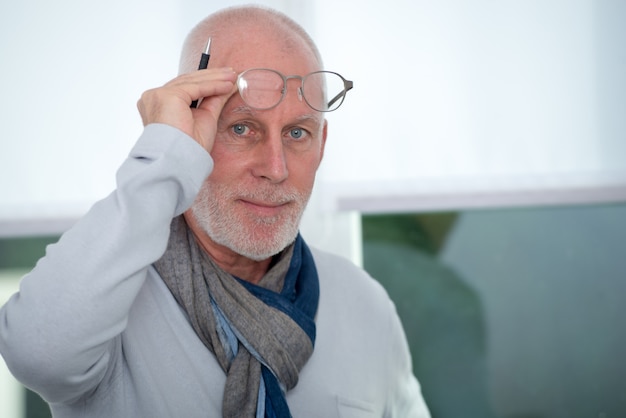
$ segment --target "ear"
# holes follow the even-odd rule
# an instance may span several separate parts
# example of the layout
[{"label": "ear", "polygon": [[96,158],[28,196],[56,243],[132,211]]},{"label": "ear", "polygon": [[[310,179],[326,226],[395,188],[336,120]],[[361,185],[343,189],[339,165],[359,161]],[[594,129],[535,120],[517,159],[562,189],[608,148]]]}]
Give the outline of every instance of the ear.
[{"label": "ear", "polygon": [[323,127],[320,154],[320,158],[318,164],[318,168],[323,158],[327,136],[328,121],[325,118]]}]

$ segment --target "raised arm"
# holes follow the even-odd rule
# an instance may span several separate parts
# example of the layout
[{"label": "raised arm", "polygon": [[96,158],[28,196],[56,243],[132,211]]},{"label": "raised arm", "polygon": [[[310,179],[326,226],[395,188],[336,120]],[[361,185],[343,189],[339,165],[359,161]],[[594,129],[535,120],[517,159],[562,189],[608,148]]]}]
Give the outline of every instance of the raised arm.
[{"label": "raised arm", "polygon": [[[235,75],[231,71],[207,70],[201,74],[180,77],[160,88],[144,94],[139,106],[145,126],[144,132],[117,174],[117,188],[109,196],[95,204],[86,215],[55,244],[48,247],[45,255],[21,282],[20,289],[0,310],[0,352],[15,376],[50,402],[71,402],[96,387],[106,373],[110,357],[125,326],[133,302],[144,281],[147,268],[162,255],[166,247],[171,219],[189,207],[213,166],[209,153],[221,108],[232,92]],[[211,95],[198,109],[188,109],[192,100]]]}]

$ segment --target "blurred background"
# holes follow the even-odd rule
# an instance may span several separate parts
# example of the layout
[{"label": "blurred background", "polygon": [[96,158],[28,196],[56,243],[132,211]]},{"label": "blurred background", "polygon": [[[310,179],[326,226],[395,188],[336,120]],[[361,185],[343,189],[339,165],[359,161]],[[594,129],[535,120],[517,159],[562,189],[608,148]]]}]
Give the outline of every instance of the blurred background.
[{"label": "blurred background", "polygon": [[[620,355],[626,351],[623,296],[626,290],[626,29],[626,2],[618,0],[464,0],[316,1],[277,0],[258,2],[289,14],[309,31],[322,51],[327,69],[339,72],[356,84],[339,111],[329,115],[329,139],[316,187],[301,228],[310,244],[347,256],[364,267],[387,288],[400,313],[411,346],[414,368],[434,417],[626,417],[626,366]],[[161,85],[176,76],[180,47],[188,30],[206,15],[225,6],[250,2],[182,0],[84,2],[29,0],[0,3],[0,192],[0,304],[18,289],[19,279],[77,218],[114,188],[115,172],[143,129],[134,104],[144,90]],[[39,398],[19,385],[0,361],[0,418],[50,416]]]}]

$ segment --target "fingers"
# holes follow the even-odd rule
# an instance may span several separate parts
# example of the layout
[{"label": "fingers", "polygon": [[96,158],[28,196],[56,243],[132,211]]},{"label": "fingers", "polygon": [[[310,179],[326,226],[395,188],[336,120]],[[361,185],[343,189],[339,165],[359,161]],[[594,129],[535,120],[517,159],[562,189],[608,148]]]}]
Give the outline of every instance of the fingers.
[{"label": "fingers", "polygon": [[224,94],[208,96],[203,98],[198,108],[192,110],[195,119],[198,123],[195,124],[195,131],[192,136],[209,152],[211,151],[213,146],[217,129],[218,120],[225,105],[231,96],[237,92],[237,86],[233,83],[229,92]]},{"label": "fingers", "polygon": [[232,68],[216,68],[218,69],[201,70],[179,76],[168,83],[163,87],[175,89],[183,96],[180,97],[188,100],[189,104],[194,100],[221,94],[231,89],[236,79],[236,74]]},{"label": "fingers", "polygon": [[[164,123],[175,127],[193,137],[204,146],[210,136],[214,136],[217,122],[222,108],[233,92],[237,74],[231,68],[219,68],[215,69],[203,70],[179,76],[161,87],[149,90],[143,93],[137,104],[144,126],[153,123]],[[196,111],[200,109],[190,109],[191,101],[204,98],[201,113]],[[201,124],[205,124],[203,128],[198,129]],[[200,123],[197,118],[205,119]]]}]

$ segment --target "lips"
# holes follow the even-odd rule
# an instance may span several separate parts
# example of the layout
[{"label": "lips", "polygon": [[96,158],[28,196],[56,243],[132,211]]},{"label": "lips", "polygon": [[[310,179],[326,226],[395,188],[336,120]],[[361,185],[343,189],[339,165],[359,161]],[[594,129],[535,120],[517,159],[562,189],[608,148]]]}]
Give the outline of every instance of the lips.
[{"label": "lips", "polygon": [[257,206],[271,208],[282,206],[288,204],[288,201],[271,202],[259,200],[243,198],[239,200],[243,201],[242,202]]},{"label": "lips", "polygon": [[229,191],[225,197],[239,207],[244,213],[256,218],[264,218],[266,219],[279,217],[290,216],[294,210],[298,211],[301,206],[303,199],[296,190],[287,188],[270,188],[260,185],[257,187],[245,188],[242,186]]},{"label": "lips", "polygon": [[285,207],[289,205],[290,201],[281,201],[277,202],[260,200],[243,198],[238,200],[246,209],[255,213],[261,216],[265,216],[269,217],[279,215]]}]

